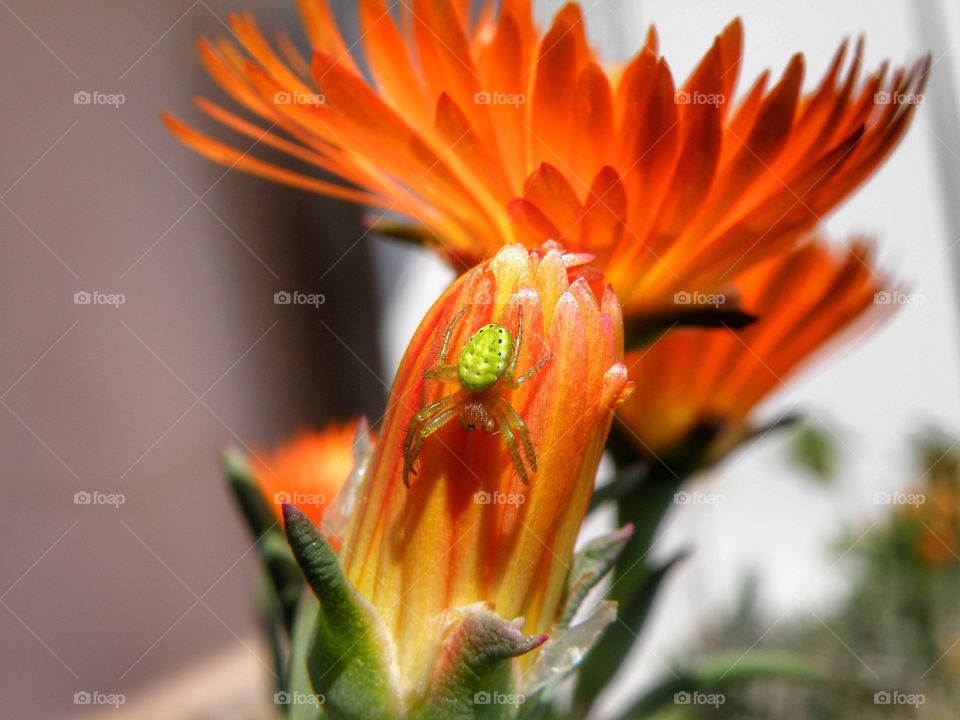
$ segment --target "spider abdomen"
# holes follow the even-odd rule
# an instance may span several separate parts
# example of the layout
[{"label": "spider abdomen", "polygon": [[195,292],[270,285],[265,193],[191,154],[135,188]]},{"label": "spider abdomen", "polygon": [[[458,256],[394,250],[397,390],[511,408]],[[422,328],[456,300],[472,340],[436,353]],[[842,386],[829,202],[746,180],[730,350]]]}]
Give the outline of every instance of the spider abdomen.
[{"label": "spider abdomen", "polygon": [[494,323],[489,323],[480,329],[468,340],[460,354],[457,364],[458,377],[463,388],[470,392],[482,392],[493,386],[504,374],[513,352],[513,340],[510,332],[504,326]]}]

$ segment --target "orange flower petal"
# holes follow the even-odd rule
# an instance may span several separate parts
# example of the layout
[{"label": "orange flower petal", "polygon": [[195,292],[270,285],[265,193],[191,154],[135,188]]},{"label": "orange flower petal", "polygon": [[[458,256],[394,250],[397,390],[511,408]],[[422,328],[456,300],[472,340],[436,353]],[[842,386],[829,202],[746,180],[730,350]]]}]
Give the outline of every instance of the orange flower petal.
[{"label": "orange flower petal", "polygon": [[[396,375],[381,436],[361,493],[365,500],[356,513],[342,550],[345,571],[357,589],[379,609],[395,637],[406,676],[431,636],[427,631],[432,620],[446,609],[481,601],[492,602],[501,617],[525,617],[524,633],[539,633],[552,627],[573,552],[573,545],[588,504],[614,404],[628,382],[621,362],[622,323],[615,295],[601,285],[597,289],[566,264],[562,251],[555,244],[532,252],[516,245],[503,248],[495,257],[461,277],[434,305],[417,331]],[[518,373],[532,367],[550,352],[550,360],[519,389],[496,388],[524,421],[536,453],[537,469],[523,485],[501,435],[463,429],[455,419],[427,438],[419,454],[417,473],[408,489],[402,482],[402,446],[412,417],[424,406],[459,389],[457,384],[425,379],[422,373],[436,365],[442,336],[453,318],[466,307],[465,313],[451,335],[452,360],[477,328],[489,322],[503,323],[515,334],[522,316],[523,341],[518,360]]]},{"label": "orange flower petal", "polygon": [[[676,83],[651,28],[639,53],[621,70],[602,67],[587,42],[581,6],[567,2],[542,36],[535,25],[530,0],[484,2],[473,22],[467,0],[417,0],[390,11],[383,0],[360,0],[361,55],[376,87],[362,75],[324,0],[300,0],[301,13],[314,50],[311,77],[304,76],[302,59],[281,39],[282,54],[272,51],[248,14],[231,19],[242,47],[228,41],[201,44],[200,53],[209,74],[239,103],[307,149],[303,158],[340,177],[347,193],[255,160],[236,163],[239,169],[340,197],[389,199],[388,207],[424,225],[444,255],[473,266],[503,246],[519,241],[530,249],[561,236],[572,250],[595,252],[597,265],[620,292],[628,313],[663,313],[677,288],[713,292],[773,253],[788,251],[830,211],[866,180],[895,147],[915,114],[930,66],[930,58],[890,71],[886,64],[862,79],[862,40],[850,53],[844,42],[811,92],[802,92],[804,59],[797,54],[771,89],[764,71],[743,94],[737,92],[744,42],[742,22],[735,20],[725,27],[686,82]],[[627,201],[598,216],[594,182],[607,167],[617,174],[619,185],[606,173],[604,191],[624,191]],[[315,107],[277,104],[275,92],[321,92],[328,101]],[[240,156],[183,131],[180,136],[210,156],[235,162]],[[249,136],[236,117],[217,111],[216,118]],[[266,142],[291,154],[291,147],[271,133]],[[544,163],[559,177],[545,178]]]},{"label": "orange flower petal", "polygon": [[642,451],[653,456],[671,451],[699,422],[720,421],[731,436],[740,432],[753,408],[772,392],[778,389],[812,354],[854,322],[872,313],[878,321],[883,315],[875,305],[875,297],[888,283],[872,269],[866,244],[858,239],[840,252],[815,239],[782,256],[777,256],[756,266],[739,278],[735,289],[744,308],[760,317],[756,323],[740,331],[725,329],[679,329],[668,333],[648,348],[629,352],[626,361],[630,377],[636,384],[636,393],[621,406],[618,415]]}]

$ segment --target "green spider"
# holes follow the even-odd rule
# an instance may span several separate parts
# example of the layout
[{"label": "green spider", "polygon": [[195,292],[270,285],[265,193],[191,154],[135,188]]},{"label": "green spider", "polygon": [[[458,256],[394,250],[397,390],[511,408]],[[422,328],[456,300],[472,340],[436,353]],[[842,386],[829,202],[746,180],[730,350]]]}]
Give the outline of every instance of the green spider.
[{"label": "green spider", "polygon": [[518,475],[524,484],[528,484],[528,472],[521,455],[517,439],[518,435],[532,473],[537,471],[535,451],[526,426],[519,414],[499,392],[501,385],[515,390],[537,373],[553,356],[550,351],[518,378],[514,376],[523,341],[522,313],[518,318],[516,339],[502,324],[490,323],[477,330],[465,344],[455,365],[446,363],[453,331],[470,306],[466,306],[459,311],[445,330],[436,368],[424,372],[424,377],[446,383],[459,382],[458,390],[424,407],[412,417],[403,444],[403,482],[409,488],[409,474],[415,474],[414,465],[427,438],[444,426],[458,414],[461,427],[470,431],[481,429],[494,434],[498,429],[505,441]]}]

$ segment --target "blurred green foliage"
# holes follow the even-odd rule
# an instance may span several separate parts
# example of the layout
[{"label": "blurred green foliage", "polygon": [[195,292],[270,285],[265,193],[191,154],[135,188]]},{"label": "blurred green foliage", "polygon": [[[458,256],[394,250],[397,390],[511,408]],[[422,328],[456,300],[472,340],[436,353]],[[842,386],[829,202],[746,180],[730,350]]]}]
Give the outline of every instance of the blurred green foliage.
[{"label": "blurred green foliage", "polygon": [[791,621],[765,617],[758,607],[758,584],[748,582],[737,610],[710,632],[695,654],[743,656],[741,662],[766,653],[792,653],[815,666],[821,678],[814,682],[761,678],[724,688],[722,705],[668,703],[657,713],[642,715],[660,720],[736,719],[819,720],[836,718],[859,720],[907,718],[918,720],[956,720],[960,715],[960,460],[959,445],[937,433],[927,433],[917,444],[917,475],[905,492],[878,493],[873,499],[885,514],[872,526],[866,523],[839,533],[838,544],[843,557],[840,567],[851,576],[851,589],[832,610],[798,611]]}]

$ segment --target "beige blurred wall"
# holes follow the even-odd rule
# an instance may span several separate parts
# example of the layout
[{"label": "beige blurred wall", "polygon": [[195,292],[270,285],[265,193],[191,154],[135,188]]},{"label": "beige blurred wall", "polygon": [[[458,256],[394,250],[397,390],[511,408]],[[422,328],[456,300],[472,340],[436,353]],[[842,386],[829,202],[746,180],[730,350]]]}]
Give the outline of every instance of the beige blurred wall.
[{"label": "beige blurred wall", "polygon": [[[227,174],[184,149],[167,134],[158,117],[164,109],[203,123],[189,99],[198,92],[224,99],[202,73],[193,49],[198,35],[226,33],[222,21],[231,9],[251,9],[266,28],[293,24],[292,3],[217,0],[74,2],[3,0],[0,5],[0,213],[2,329],[0,348],[0,459],[2,478],[0,565],[3,718],[61,718],[77,711],[72,698],[76,691],[121,692],[131,698],[184,665],[233,647],[268,665],[257,638],[249,591],[256,572],[248,540],[217,475],[216,449],[228,442],[268,443],[300,424],[359,410],[376,414],[383,390],[364,366],[377,367],[371,292],[364,246],[337,260],[357,236],[360,212],[238,174]],[[273,305],[274,291],[299,288],[324,291],[328,303],[317,312]],[[120,107],[74,105],[78,91],[122,92],[126,102]],[[76,491],[124,494],[121,508],[74,505]],[[74,305],[78,290],[125,294],[121,307]],[[337,264],[318,286],[317,278]]]}]

